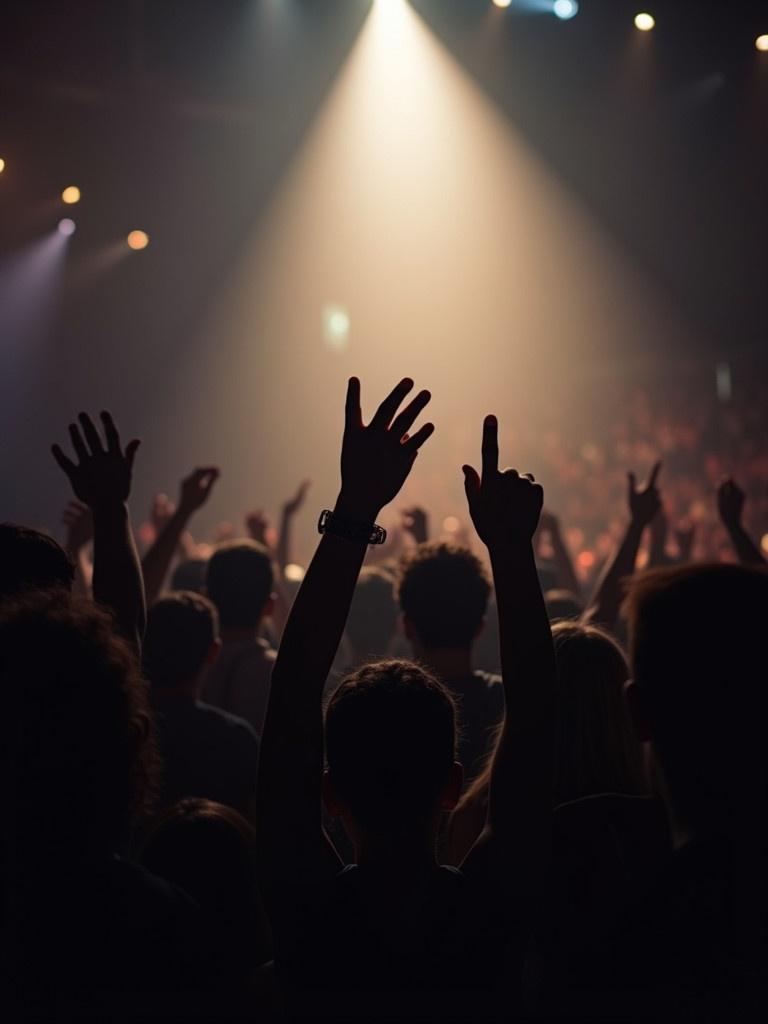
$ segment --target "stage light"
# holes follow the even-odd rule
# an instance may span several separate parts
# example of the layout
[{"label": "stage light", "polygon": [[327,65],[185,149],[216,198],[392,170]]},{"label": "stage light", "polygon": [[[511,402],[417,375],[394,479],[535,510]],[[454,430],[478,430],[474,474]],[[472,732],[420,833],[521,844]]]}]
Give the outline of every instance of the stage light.
[{"label": "stage light", "polygon": [[305,575],[305,569],[297,563],[290,563],[285,566],[284,574],[286,581],[294,583],[301,583]]},{"label": "stage light", "polygon": [[59,233],[65,236],[70,236],[75,233],[76,227],[75,222],[69,218],[63,218],[58,225],[58,229]]},{"label": "stage light", "polygon": [[764,534],[761,539],[761,547],[764,553],[768,554],[768,534]]},{"label": "stage light", "polygon": [[128,245],[132,250],[137,251],[145,249],[149,243],[149,237],[144,231],[138,230],[133,230],[128,235],[126,240]]},{"label": "stage light", "polygon": [[508,8],[511,4],[512,0],[493,0],[494,5],[500,8]]},{"label": "stage light", "polygon": [[764,34],[757,37],[755,44],[757,50],[763,52],[768,52],[768,34]]},{"label": "stage light", "polygon": [[0,158],[0,173],[4,172],[5,167],[5,163],[4,159]]},{"label": "stage light", "polygon": [[63,191],[61,195],[62,201],[66,204],[74,204],[80,201],[81,195],[80,189],[75,186],[68,186]]},{"label": "stage light", "polygon": [[553,7],[553,12],[560,20],[568,20],[576,16],[579,10],[579,4],[574,0],[555,0]]},{"label": "stage light", "polygon": [[645,32],[652,30],[655,26],[655,19],[650,13],[640,13],[635,16],[634,23],[635,27],[639,30]]},{"label": "stage light", "polygon": [[351,323],[348,312],[340,306],[330,305],[323,310],[323,332],[327,345],[334,350],[343,350],[348,344]]},{"label": "stage light", "polygon": [[454,516],[447,516],[443,522],[443,531],[450,534],[455,534],[459,532],[461,525],[460,520]]}]

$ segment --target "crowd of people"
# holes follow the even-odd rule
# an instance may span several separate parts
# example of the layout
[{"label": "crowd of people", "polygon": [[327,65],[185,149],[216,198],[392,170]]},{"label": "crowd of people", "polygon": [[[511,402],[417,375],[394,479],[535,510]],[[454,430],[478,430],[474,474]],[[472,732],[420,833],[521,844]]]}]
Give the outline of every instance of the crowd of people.
[{"label": "crowd of people", "polygon": [[[69,451],[54,443],[51,454],[72,485],[64,545],[30,526],[0,524],[0,746],[3,784],[0,997],[11,1021],[461,1020],[620,1021],[753,1019],[767,1008],[765,657],[762,630],[768,605],[768,571],[760,543],[746,526],[743,481],[713,479],[710,501],[731,555],[706,547],[666,493],[675,488],[663,446],[642,453],[651,473],[640,485],[627,461],[621,527],[588,593],[567,526],[545,506],[543,488],[526,469],[499,469],[499,422],[490,414],[478,428],[479,463],[462,467],[472,544],[430,535],[429,516],[419,506],[402,511],[403,550],[394,559],[378,520],[412,474],[435,426],[418,422],[432,397],[406,377],[363,419],[360,381],[351,378],[346,397],[338,499],[320,518],[318,547],[304,572],[294,572],[291,531],[309,483],[285,503],[276,531],[258,511],[247,517],[247,537],[226,535],[205,546],[191,542],[190,524],[216,487],[218,467],[199,467],[182,481],[177,504],[159,495],[138,549],[128,505],[139,441],[124,444],[109,412],[69,425]],[[767,454],[754,450],[750,473]]]}]

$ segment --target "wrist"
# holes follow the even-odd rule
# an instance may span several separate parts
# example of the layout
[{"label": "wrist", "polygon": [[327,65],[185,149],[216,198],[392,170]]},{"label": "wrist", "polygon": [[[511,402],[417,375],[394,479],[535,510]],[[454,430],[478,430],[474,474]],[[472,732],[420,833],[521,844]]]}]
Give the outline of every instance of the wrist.
[{"label": "wrist", "polygon": [[342,492],[338,496],[333,509],[334,513],[347,520],[373,525],[381,510],[379,506],[364,497]]},{"label": "wrist", "polygon": [[102,501],[88,502],[94,521],[110,518],[128,518],[128,507],[126,501],[118,501],[106,500]]}]

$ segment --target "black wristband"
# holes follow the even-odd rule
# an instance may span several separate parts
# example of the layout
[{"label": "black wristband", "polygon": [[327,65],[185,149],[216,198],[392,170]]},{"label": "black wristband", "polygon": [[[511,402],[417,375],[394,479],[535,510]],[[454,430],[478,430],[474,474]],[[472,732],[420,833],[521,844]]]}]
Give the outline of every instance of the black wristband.
[{"label": "black wristband", "polygon": [[364,542],[370,545],[381,545],[385,543],[388,534],[385,529],[375,524],[361,523],[345,519],[327,509],[321,513],[318,523],[318,532],[322,534],[328,533],[351,541]]}]

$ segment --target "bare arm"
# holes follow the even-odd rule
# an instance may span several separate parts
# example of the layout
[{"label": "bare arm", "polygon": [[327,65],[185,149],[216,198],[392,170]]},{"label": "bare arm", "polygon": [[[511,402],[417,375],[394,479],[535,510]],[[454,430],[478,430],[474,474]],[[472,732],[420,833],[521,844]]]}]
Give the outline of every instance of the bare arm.
[{"label": "bare arm", "polygon": [[69,428],[70,437],[78,462],[71,460],[57,444],[51,446],[54,458],[68,477],[77,498],[91,509],[94,534],[93,598],[112,610],[122,631],[140,649],[146,618],[145,597],[140,565],[131,528],[127,504],[130,491],[133,463],[140,441],[132,440],[123,452],[118,431],[109,412],[101,412],[104,440],[99,434],[89,416],[83,412],[79,416],[80,427],[72,423]]},{"label": "bare arm", "polygon": [[[286,877],[296,881],[332,870],[338,863],[323,833],[321,821],[321,791],[323,764],[322,693],[339,644],[367,544],[327,534],[321,540],[291,610],[272,677],[268,709],[262,737],[257,793],[257,819],[260,836],[260,872],[265,886]],[[335,506],[335,514],[350,522],[373,523],[382,507],[395,497],[409,473],[419,449],[434,428],[429,423],[404,442],[403,438],[431,396],[423,391],[398,415],[398,409],[414,382],[404,379],[384,401],[367,427],[362,422],[359,382],[353,377],[348,389],[341,463],[343,485]]]},{"label": "bare arm", "polygon": [[160,594],[172,562],[181,542],[182,537],[193,514],[205,504],[219,475],[219,470],[215,467],[205,467],[197,469],[182,481],[179,504],[157,534],[154,541],[145,554],[142,562],[147,604],[152,605]]},{"label": "bare arm", "polygon": [[286,566],[293,561],[292,552],[292,532],[293,522],[297,513],[304,504],[310,485],[310,480],[303,480],[293,497],[284,503],[281,512],[281,517],[276,550],[276,559],[281,572],[284,572]]},{"label": "bare arm", "polygon": [[592,622],[613,630],[617,622],[623,596],[623,580],[633,574],[643,533],[660,508],[660,496],[656,485],[661,464],[655,463],[648,482],[644,489],[638,490],[634,473],[628,473],[628,499],[630,518],[624,537],[614,557],[608,564],[597,586],[594,596],[582,618],[582,622]]},{"label": "bare arm", "polygon": [[511,470],[498,472],[497,419],[487,416],[483,429],[482,480],[472,467],[464,467],[466,493],[473,522],[490,555],[498,608],[502,671],[506,711],[492,766],[486,827],[463,864],[465,873],[492,874],[494,883],[508,883],[527,889],[546,865],[550,844],[553,774],[554,719],[556,668],[550,627],[535,562],[533,540],[543,501],[543,489],[530,477]]},{"label": "bare arm", "polygon": [[739,486],[730,478],[721,482],[717,492],[718,510],[720,518],[728,533],[730,539],[741,563],[745,565],[765,565],[766,561],[760,549],[747,533],[742,524],[742,517],[745,495]]},{"label": "bare arm", "polygon": [[558,581],[558,585],[570,591],[577,596],[580,594],[580,587],[570,555],[561,532],[558,518],[552,513],[545,510],[542,514],[541,528],[547,531],[551,542]]},{"label": "bare arm", "polygon": [[91,594],[92,574],[92,566],[86,550],[93,537],[93,523],[90,509],[84,503],[74,500],[69,502],[63,516],[63,522],[66,527],[65,547],[75,566],[76,571],[74,585],[75,593],[86,596]]}]

